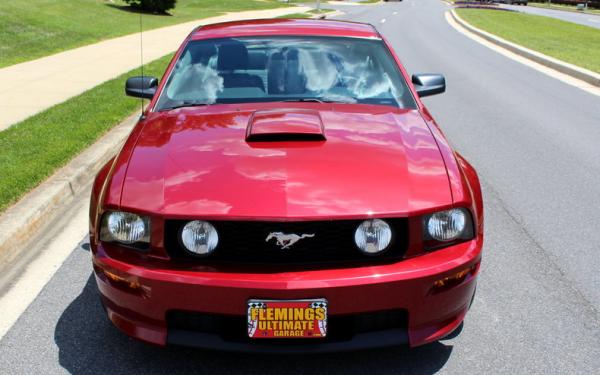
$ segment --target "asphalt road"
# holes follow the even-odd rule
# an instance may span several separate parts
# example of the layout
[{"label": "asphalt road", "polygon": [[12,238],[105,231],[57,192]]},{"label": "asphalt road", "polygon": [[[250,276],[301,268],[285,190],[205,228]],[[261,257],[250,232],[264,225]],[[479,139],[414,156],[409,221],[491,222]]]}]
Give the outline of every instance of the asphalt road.
[{"label": "asphalt road", "polygon": [[509,59],[467,38],[448,25],[444,18],[445,5],[438,0],[406,0],[402,2],[371,6],[346,6],[343,18],[373,23],[389,39],[410,72],[441,72],[447,76],[448,88],[447,94],[426,99],[426,103],[455,147],[475,165],[483,183],[486,207],[486,245],[477,297],[460,334],[441,342],[411,350],[401,348],[314,356],[272,356],[217,353],[183,348],[158,348],[139,343],[122,335],[108,323],[100,306],[91,273],[89,247],[85,237],[16,323],[0,341],[0,374],[109,373],[117,374],[250,373],[511,373],[575,374],[596,373],[600,367],[600,233],[600,98],[568,85]]},{"label": "asphalt road", "polygon": [[540,8],[529,6],[514,5],[500,4],[500,6],[506,8],[525,13],[550,17],[570,22],[588,26],[596,28],[600,28],[600,15],[580,13],[550,9]]}]

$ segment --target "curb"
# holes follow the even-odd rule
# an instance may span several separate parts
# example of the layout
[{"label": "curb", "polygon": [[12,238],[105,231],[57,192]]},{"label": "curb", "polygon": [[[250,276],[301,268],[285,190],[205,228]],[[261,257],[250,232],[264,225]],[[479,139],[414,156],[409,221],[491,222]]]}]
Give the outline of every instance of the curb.
[{"label": "curb", "polygon": [[317,14],[317,15],[312,17],[312,18],[317,19],[328,19],[328,18],[337,16],[345,14],[345,13],[339,10],[337,10],[323,14]]},{"label": "curb", "polygon": [[508,50],[516,54],[562,73],[590,84],[600,88],[600,74],[591,71],[557,59],[508,41],[504,39],[482,30],[475,27],[465,21],[457,15],[454,9],[449,12],[455,21],[470,32],[490,42]]},{"label": "curb", "polygon": [[70,203],[78,193],[87,187],[99,169],[116,154],[136,123],[139,117],[139,110],[120,123],[47,179],[0,215],[0,266],[11,261],[29,242],[38,232],[42,228],[50,222],[57,213],[59,208]]}]

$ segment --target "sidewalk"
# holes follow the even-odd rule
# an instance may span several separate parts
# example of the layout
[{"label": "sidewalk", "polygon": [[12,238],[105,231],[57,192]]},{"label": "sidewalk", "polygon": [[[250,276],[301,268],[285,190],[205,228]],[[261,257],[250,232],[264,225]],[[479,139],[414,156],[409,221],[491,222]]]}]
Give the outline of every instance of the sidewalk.
[{"label": "sidewalk", "polygon": [[[140,35],[137,33],[58,53],[54,55],[0,69],[0,131],[4,130],[12,125],[52,106],[62,102],[140,65]],[[143,40],[144,64],[175,51],[187,35],[197,26],[213,23],[236,20],[277,17],[288,14],[306,12],[312,8],[306,7],[291,7],[267,10],[230,13],[222,16],[212,17],[143,32]]]}]

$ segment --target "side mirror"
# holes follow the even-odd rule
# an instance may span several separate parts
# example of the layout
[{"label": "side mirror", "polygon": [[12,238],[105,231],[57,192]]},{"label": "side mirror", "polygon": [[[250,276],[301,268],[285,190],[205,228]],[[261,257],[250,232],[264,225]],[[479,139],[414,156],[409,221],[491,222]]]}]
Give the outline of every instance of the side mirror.
[{"label": "side mirror", "polygon": [[146,76],[136,76],[128,78],[126,82],[125,89],[126,95],[139,98],[152,99],[157,90],[158,84],[158,79],[154,77]]},{"label": "side mirror", "polygon": [[446,85],[444,76],[440,74],[432,74],[426,73],[424,74],[416,74],[412,76],[412,82],[419,96],[422,97],[445,93]]}]

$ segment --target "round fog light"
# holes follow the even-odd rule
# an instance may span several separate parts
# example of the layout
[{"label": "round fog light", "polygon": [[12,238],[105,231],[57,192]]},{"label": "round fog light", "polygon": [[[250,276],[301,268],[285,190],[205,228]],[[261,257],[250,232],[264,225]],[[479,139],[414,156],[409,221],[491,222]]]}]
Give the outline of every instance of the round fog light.
[{"label": "round fog light", "polygon": [[362,222],[355,231],[355,242],[358,248],[364,253],[374,255],[384,251],[390,244],[392,236],[392,232],[390,226],[384,221],[380,219],[372,219]]},{"label": "round fog light", "polygon": [[213,252],[219,242],[218,233],[212,224],[204,221],[196,221],[198,220],[187,223],[183,228],[181,234],[181,239],[184,247],[190,252],[196,255],[207,255]]}]

